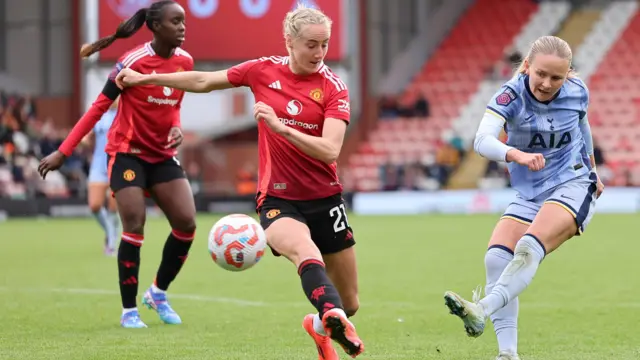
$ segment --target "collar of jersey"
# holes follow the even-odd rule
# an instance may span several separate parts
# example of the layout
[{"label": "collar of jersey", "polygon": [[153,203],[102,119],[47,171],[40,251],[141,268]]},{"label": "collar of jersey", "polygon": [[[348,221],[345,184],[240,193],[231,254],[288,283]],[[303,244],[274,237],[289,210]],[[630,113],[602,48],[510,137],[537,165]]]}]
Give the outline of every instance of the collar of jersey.
[{"label": "collar of jersey", "polygon": [[525,75],[523,78],[524,84],[523,84],[529,96],[535,101],[542,104],[547,105],[549,104],[559,96],[561,91],[562,91],[562,86],[551,99],[546,101],[539,101],[534,95],[531,90],[529,86],[529,75]]},{"label": "collar of jersey", "polygon": [[308,78],[313,75],[318,74],[319,72],[325,64],[322,60],[317,69],[314,73],[304,75],[294,74],[290,67],[291,62],[291,58],[289,56],[289,60],[286,67],[287,70],[294,78],[303,80]]}]

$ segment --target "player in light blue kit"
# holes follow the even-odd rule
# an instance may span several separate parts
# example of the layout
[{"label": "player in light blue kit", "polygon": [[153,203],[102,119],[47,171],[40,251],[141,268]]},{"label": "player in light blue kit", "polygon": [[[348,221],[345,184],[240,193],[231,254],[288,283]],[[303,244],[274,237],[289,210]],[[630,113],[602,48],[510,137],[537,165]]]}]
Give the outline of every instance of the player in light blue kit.
[{"label": "player in light blue kit", "polygon": [[[489,102],[475,138],[474,147],[476,152],[488,159],[507,162],[513,188],[517,191],[516,199],[509,205],[493,231],[485,257],[486,277],[485,297],[481,299],[480,289],[474,291],[472,303],[449,291],[445,293],[445,302],[451,313],[462,318],[468,336],[477,337],[483,333],[487,317],[493,322],[498,340],[499,350],[498,360],[517,360],[517,332],[518,296],[531,282],[543,258],[575,235],[580,235],[592,218],[596,200],[605,188],[596,174],[591,132],[587,117],[589,93],[585,85],[571,69],[572,52],[568,44],[558,37],[544,36],[535,41],[515,76],[501,87]],[[507,132],[508,138],[506,145],[497,139],[503,128]]]},{"label": "player in light blue kit", "polygon": [[[91,210],[96,219],[105,232],[105,240],[104,249],[105,255],[111,256],[115,254],[115,248],[118,237],[119,220],[116,210],[115,198],[106,195],[109,187],[108,162],[107,155],[105,151],[108,132],[116,115],[118,101],[116,100],[95,126],[92,132],[94,139],[94,150],[89,173],[88,184],[88,203]],[[108,208],[105,208],[105,199],[108,199]]]}]

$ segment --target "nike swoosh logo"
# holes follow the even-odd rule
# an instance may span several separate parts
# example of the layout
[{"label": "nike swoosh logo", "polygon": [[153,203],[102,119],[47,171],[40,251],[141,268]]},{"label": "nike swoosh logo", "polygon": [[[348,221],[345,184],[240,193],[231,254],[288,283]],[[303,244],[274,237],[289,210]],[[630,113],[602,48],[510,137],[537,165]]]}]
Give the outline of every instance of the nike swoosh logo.
[{"label": "nike swoosh logo", "polygon": [[563,198],[564,198],[574,201],[576,200],[572,198],[564,195],[564,194],[559,195]]},{"label": "nike swoosh logo", "polygon": [[525,121],[529,121],[531,119],[536,115],[533,114],[525,118]]}]

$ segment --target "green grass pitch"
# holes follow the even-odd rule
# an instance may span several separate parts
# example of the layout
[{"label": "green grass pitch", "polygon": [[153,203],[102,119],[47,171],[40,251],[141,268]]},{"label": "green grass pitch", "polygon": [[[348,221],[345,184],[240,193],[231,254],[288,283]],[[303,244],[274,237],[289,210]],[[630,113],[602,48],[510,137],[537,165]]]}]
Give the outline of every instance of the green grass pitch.
[{"label": "green grass pitch", "polygon": [[[204,215],[198,218],[199,233],[186,266],[170,290],[172,304],[185,321],[181,326],[162,325],[154,312],[140,308],[148,329],[123,329],[119,327],[120,305],[115,259],[102,256],[102,234],[93,219],[55,220],[11,220],[0,225],[0,359],[106,360],[145,359],[217,359],[294,360],[317,359],[315,348],[301,326],[302,317],[313,310],[304,297],[294,267],[285,260],[268,255],[254,268],[242,273],[225,272],[211,261],[206,248],[207,232],[217,217]],[[491,325],[479,340],[466,337],[461,321],[448,314],[442,297],[445,290],[453,290],[469,296],[474,287],[484,283],[484,250],[497,216],[442,216],[365,217],[352,215],[348,218],[355,231],[359,261],[361,308],[354,320],[367,351],[358,359],[436,359],[449,360],[494,359],[497,353],[495,336]],[[519,350],[523,360],[569,360],[640,359],[640,310],[639,269],[640,242],[636,235],[637,215],[596,215],[584,236],[571,240],[545,260],[531,286],[521,297]],[[163,219],[149,219],[142,254],[140,295],[152,281],[169,227]],[[341,359],[349,358],[340,349]]]}]

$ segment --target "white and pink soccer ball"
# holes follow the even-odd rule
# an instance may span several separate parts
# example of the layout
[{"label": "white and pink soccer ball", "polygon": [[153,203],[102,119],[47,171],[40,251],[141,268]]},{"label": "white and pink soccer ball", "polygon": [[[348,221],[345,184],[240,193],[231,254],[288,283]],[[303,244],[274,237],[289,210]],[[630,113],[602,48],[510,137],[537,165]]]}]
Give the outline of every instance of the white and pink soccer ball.
[{"label": "white and pink soccer ball", "polygon": [[252,217],[242,214],[232,214],[224,217],[217,221],[210,230],[208,241],[208,250],[214,262],[225,270],[234,271],[242,271],[251,268],[261,259],[264,254],[267,243],[266,239],[266,235],[260,224]]}]

